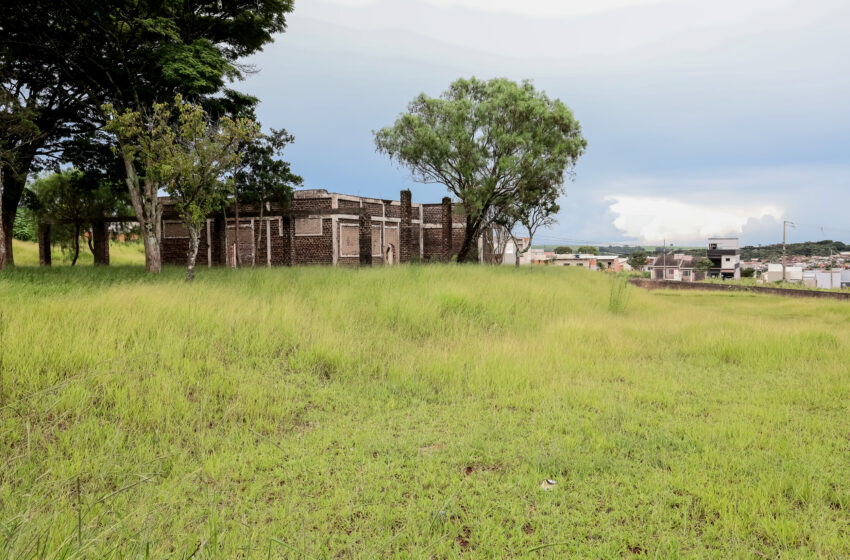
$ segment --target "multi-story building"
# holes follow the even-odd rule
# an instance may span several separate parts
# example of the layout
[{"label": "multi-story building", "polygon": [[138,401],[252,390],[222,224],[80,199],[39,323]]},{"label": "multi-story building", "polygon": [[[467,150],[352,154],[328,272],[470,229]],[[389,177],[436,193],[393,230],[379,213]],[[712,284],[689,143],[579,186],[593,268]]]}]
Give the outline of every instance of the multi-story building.
[{"label": "multi-story building", "polygon": [[708,238],[708,245],[707,258],[712,261],[713,265],[708,272],[708,276],[712,278],[735,279],[740,279],[741,275],[740,262],[740,250],[738,238]]}]

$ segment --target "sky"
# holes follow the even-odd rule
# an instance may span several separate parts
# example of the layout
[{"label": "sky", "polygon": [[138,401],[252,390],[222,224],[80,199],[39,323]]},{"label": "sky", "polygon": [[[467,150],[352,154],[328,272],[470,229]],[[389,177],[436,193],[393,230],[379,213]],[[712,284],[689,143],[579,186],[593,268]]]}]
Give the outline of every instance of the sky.
[{"label": "sky", "polygon": [[391,125],[419,92],[438,97],[458,77],[525,79],[568,105],[580,123],[589,146],[566,185],[557,224],[538,234],[537,241],[557,244],[606,243],[704,245],[708,236],[738,236],[745,245],[781,242],[783,219],[797,224],[788,230],[788,242],[825,239],[850,240],[850,1],[839,0],[297,0],[286,32],[249,61],[255,71],[236,87],[260,98],[258,116],[265,127],[285,128],[297,138],[284,156],[305,179],[305,187],[398,200],[400,189],[411,188],[415,202],[436,202],[447,194],[444,186],[415,184],[409,172],[375,151],[372,131]]}]

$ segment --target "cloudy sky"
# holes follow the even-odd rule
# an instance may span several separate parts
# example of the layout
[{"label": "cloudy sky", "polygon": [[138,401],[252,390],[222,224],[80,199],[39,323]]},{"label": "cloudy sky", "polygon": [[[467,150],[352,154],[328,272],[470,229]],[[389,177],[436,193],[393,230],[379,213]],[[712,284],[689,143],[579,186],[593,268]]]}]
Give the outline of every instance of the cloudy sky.
[{"label": "cloudy sky", "polygon": [[789,231],[789,240],[840,239],[850,243],[850,2],[844,0],[297,0],[287,32],[250,61],[259,71],[238,86],[262,99],[259,113],[264,126],[287,128],[297,139],[286,155],[309,188],[396,199],[401,188],[412,188],[415,201],[436,201],[446,194],[441,186],[412,183],[409,173],[375,152],[371,131],[390,124],[421,91],[437,97],[457,77],[529,79],[539,88],[567,103],[580,121],[589,147],[578,166],[575,180],[567,183],[558,224],[538,237],[550,243],[606,242],[700,244],[710,235],[739,235],[744,243],[771,243],[781,239],[781,219],[795,220],[799,227]]}]

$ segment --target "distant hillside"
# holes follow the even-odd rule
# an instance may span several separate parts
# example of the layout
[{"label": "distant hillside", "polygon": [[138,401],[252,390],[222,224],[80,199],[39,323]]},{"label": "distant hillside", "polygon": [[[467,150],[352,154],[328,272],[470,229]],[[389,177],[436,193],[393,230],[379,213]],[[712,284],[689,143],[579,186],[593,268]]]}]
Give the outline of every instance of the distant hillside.
[{"label": "distant hillside", "polygon": [[[791,256],[829,256],[836,253],[846,251],[850,251],[850,246],[840,241],[824,240],[822,241],[797,243],[787,244],[787,254]],[[741,248],[741,257],[745,260],[763,259],[776,260],[780,258],[782,254],[782,244],[771,244],[773,245],[753,246],[746,246]]]},{"label": "distant hillside", "polygon": [[[824,241],[796,243],[787,244],[787,256],[829,256],[836,253],[850,250],[850,246],[840,241],[822,240]],[[745,246],[741,248],[741,260],[778,260],[782,254],[782,244],[777,244],[758,246]],[[616,254],[620,256],[628,256],[639,249],[650,255],[661,251],[661,247],[623,246],[610,245],[598,247],[601,254]],[[706,248],[684,247],[671,247],[668,251],[699,257],[706,257]],[[538,248],[543,248],[548,251],[553,251],[556,245],[534,245]]]}]

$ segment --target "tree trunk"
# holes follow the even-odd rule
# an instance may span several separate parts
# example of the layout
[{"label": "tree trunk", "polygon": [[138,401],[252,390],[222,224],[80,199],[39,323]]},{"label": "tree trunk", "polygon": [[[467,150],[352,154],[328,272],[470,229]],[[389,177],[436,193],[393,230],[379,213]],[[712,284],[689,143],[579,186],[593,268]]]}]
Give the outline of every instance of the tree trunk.
[{"label": "tree trunk", "polygon": [[3,170],[1,165],[0,167],[0,271],[5,270],[6,264],[6,254],[7,254],[5,238],[5,228],[3,216],[3,197],[4,193],[3,184]]},{"label": "tree trunk", "polygon": [[128,151],[123,140],[118,139],[126,174],[126,181],[133,209],[140,227],[145,249],[146,271],[150,273],[160,273],[162,269],[161,250],[161,207],[158,200],[158,185],[146,180],[143,188],[137,173],[132,154]]},{"label": "tree trunk", "polygon": [[74,250],[74,254],[71,266],[75,266],[79,256],[80,248],[79,240],[81,228],[79,224],[76,224],[75,227]]},{"label": "tree trunk", "polygon": [[93,243],[94,231],[93,227],[88,231],[87,244],[93,256],[95,256],[95,251]]},{"label": "tree trunk", "polygon": [[5,265],[14,265],[14,256],[12,243],[13,237],[13,229],[17,211],[26,184],[26,180],[35,152],[35,147],[31,144],[17,159],[19,173],[14,173],[8,166],[0,171],[5,174],[2,178],[2,200],[0,204],[2,215],[1,219],[4,239]]},{"label": "tree trunk", "polygon": [[186,224],[189,231],[190,239],[190,244],[187,259],[187,268],[185,280],[188,283],[193,282],[195,274],[195,269],[199,245],[199,230],[193,225]]},{"label": "tree trunk", "polygon": [[466,221],[466,225],[464,239],[457,257],[457,262],[460,263],[469,261],[471,250],[480,230],[480,220],[474,219],[467,212]]}]

